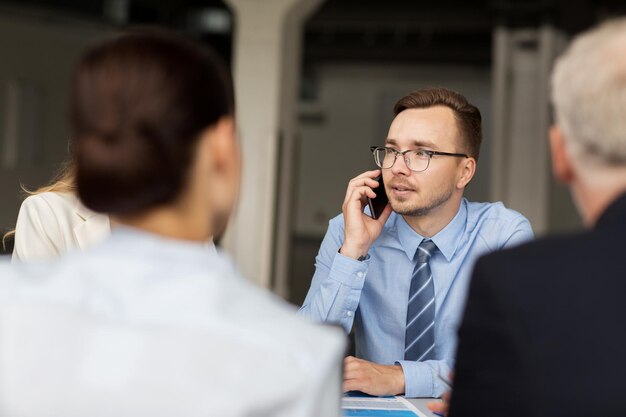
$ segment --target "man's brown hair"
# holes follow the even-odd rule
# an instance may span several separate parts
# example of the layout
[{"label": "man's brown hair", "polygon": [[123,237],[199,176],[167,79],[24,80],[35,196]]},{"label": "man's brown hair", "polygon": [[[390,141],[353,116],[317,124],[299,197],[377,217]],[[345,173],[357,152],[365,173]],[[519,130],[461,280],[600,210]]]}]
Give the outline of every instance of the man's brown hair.
[{"label": "man's brown hair", "polygon": [[453,112],[457,121],[458,129],[464,142],[464,151],[470,156],[478,160],[482,138],[481,114],[477,107],[473,105],[462,95],[456,92],[443,88],[429,88],[412,92],[398,101],[394,107],[394,113],[396,116],[403,111],[407,109],[422,108],[428,108],[436,106],[444,106],[450,108]]}]

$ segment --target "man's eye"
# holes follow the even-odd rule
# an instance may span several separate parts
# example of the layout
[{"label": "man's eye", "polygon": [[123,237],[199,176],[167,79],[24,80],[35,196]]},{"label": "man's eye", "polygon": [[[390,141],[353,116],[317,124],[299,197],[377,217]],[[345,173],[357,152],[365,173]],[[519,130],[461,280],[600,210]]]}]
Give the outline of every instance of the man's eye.
[{"label": "man's eye", "polygon": [[418,157],[423,158],[428,156],[428,152],[425,150],[416,150],[415,152]]}]

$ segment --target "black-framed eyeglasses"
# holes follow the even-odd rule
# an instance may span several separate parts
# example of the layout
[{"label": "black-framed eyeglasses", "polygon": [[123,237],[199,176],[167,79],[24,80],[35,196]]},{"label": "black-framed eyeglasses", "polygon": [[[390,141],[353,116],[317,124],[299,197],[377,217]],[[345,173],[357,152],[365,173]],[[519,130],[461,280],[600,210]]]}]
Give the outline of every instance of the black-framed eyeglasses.
[{"label": "black-framed eyeglasses", "polygon": [[374,156],[374,159],[377,166],[383,169],[388,169],[393,166],[398,156],[402,155],[403,158],[407,166],[411,171],[418,172],[425,171],[429,166],[430,160],[435,155],[470,158],[468,155],[459,153],[452,153],[420,149],[414,150],[399,151],[393,148],[385,147],[371,146],[370,149]]}]

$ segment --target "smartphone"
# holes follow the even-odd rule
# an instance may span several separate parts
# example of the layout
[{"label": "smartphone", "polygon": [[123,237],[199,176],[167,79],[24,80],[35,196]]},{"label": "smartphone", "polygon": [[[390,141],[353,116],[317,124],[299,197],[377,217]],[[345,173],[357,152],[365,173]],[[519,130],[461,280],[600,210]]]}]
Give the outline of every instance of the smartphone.
[{"label": "smartphone", "polygon": [[375,191],[376,197],[372,198],[367,197],[367,200],[372,219],[378,219],[388,203],[388,198],[384,186],[382,175],[380,175],[374,179],[380,184],[377,188],[373,188],[374,193]]}]

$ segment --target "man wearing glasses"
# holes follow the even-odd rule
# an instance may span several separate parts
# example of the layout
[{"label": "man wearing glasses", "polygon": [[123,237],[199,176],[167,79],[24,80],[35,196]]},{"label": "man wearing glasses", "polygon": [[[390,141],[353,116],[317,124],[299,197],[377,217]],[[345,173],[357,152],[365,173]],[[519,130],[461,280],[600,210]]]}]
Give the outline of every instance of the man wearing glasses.
[{"label": "man wearing glasses", "polygon": [[[441,87],[413,92],[399,100],[394,107],[395,117],[383,146],[371,148],[379,169],[365,172],[349,181],[341,215],[332,219],[316,260],[316,272],[300,313],[316,321],[339,323],[348,333],[355,326],[356,357],[345,358],[343,391],[360,391],[374,395],[404,394],[409,397],[438,397],[445,389],[436,376],[450,374],[456,345],[456,335],[474,262],[482,254],[530,240],[533,236],[529,222],[520,214],[497,203],[472,203],[463,198],[463,191],[474,175],[482,136],[480,111],[461,95]],[[366,199],[375,197],[374,189],[381,185],[374,179],[380,174],[390,203],[376,220],[365,209]]]}]

